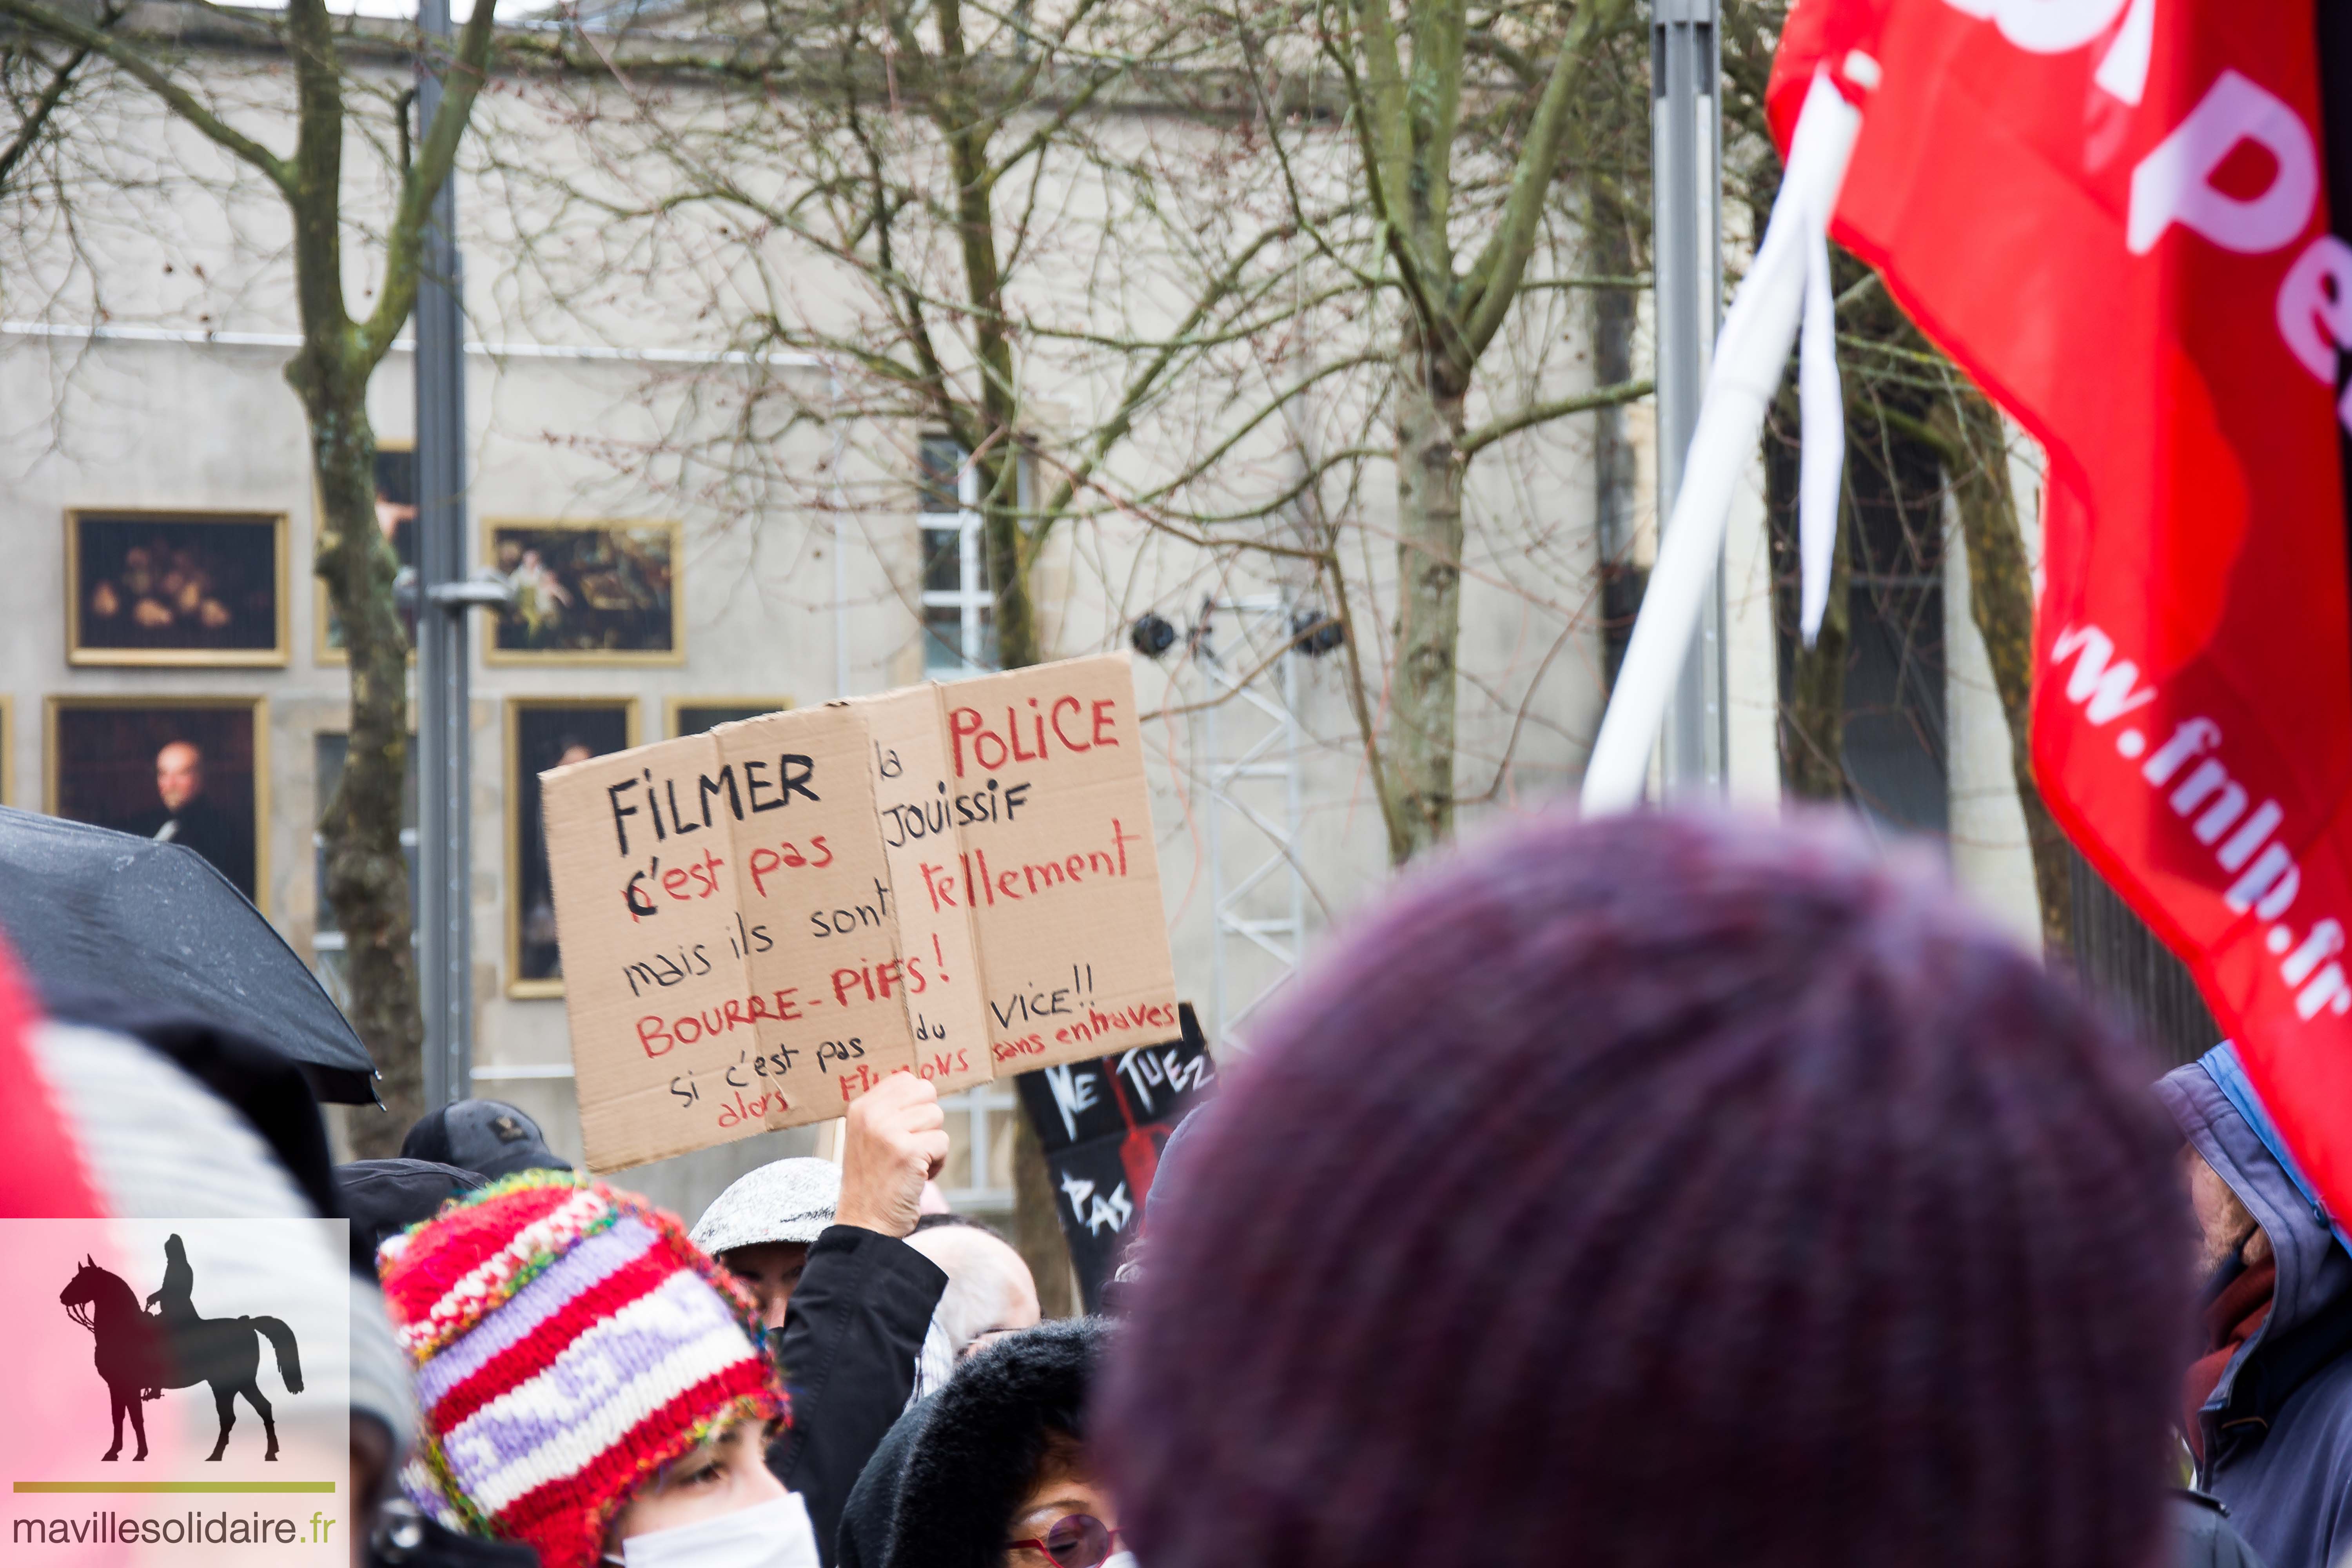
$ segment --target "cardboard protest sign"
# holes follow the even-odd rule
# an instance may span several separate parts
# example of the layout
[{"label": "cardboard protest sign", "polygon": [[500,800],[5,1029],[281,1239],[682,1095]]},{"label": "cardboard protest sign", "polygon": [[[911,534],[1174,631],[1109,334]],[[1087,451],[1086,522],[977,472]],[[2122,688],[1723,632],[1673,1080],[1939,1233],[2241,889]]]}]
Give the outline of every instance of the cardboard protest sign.
[{"label": "cardboard protest sign", "polygon": [[1179,1027],[1131,677],[1124,656],[1108,656],[765,716],[543,773],[545,823],[584,1140],[592,1169],[614,1170],[769,1130],[827,1119],[891,1070],[911,1068],[950,1090],[995,1076],[1168,1039]]},{"label": "cardboard protest sign", "polygon": [[[894,887],[922,889],[924,864],[958,849],[957,796],[947,783],[950,771],[940,687],[926,685],[853,702],[865,722],[873,750],[875,802],[889,880]],[[962,904],[924,893],[903,900],[895,910],[906,962],[925,985],[920,994],[908,998],[914,1059],[945,1094],[992,1078],[983,973],[968,910]]]},{"label": "cardboard protest sign", "polygon": [[1179,1028],[1130,667],[1118,654],[1035,667],[937,689],[945,717],[947,768],[935,795],[951,805],[955,842],[920,858],[906,900],[943,915],[960,908],[970,917],[985,981],[991,1053],[997,1073],[1018,1072],[1171,1038]]}]

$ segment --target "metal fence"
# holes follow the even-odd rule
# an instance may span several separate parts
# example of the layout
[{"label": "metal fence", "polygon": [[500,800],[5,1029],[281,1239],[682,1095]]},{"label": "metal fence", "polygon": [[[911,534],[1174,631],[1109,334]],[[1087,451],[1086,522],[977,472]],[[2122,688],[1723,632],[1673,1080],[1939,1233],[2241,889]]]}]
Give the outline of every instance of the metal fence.
[{"label": "metal fence", "polygon": [[2168,1067],[2195,1059],[2222,1037],[2188,971],[2084,858],[2071,856],[2071,951],[2075,970],[2086,987],[2119,1012]]}]

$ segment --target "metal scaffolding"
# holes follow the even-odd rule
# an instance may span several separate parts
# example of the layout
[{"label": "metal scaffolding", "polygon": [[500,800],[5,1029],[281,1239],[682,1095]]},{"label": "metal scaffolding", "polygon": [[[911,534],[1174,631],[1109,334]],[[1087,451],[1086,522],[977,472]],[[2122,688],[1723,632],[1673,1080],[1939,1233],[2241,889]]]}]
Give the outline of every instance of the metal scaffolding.
[{"label": "metal scaffolding", "polygon": [[[1291,602],[1281,595],[1264,595],[1207,601],[1193,632],[1193,665],[1204,681],[1201,752],[1208,798],[1205,818],[1213,917],[1212,1029],[1220,1047],[1298,966],[1305,931],[1305,884],[1298,869],[1301,805],[1302,731],[1298,719],[1298,665]],[[1264,858],[1247,861],[1238,879],[1229,874],[1226,849],[1229,825],[1244,830],[1235,850],[1246,858],[1253,833],[1265,844]],[[1238,634],[1230,651],[1220,650],[1215,634],[1222,617],[1230,617]],[[1234,1005],[1235,990],[1246,990],[1246,998]]]}]

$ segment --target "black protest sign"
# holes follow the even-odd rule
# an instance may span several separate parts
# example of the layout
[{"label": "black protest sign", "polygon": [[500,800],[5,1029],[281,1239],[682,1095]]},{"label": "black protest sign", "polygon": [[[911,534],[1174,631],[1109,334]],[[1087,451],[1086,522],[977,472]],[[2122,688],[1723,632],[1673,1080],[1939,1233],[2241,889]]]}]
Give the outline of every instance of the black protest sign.
[{"label": "black protest sign", "polygon": [[1043,1145],[1064,1235],[1068,1244],[1087,1311],[1099,1310],[1103,1291],[1126,1248],[1137,1235],[1161,1149],[1176,1125],[1215,1080],[1216,1070],[1190,1004],[1180,1006],[1183,1035],[1178,1039],[1024,1074],[1017,1079],[1024,1110]]}]

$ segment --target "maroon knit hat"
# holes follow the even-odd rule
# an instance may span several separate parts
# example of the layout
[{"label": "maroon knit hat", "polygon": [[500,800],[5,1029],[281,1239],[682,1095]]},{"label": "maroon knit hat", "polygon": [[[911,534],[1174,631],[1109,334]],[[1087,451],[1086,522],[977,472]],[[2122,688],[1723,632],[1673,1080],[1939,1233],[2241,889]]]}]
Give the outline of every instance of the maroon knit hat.
[{"label": "maroon knit hat", "polygon": [[1154,1200],[1154,1258],[1110,1366],[1099,1426],[1126,1531],[1150,1568],[1377,1568],[1592,1563],[1613,1568],[2139,1567],[2154,1559],[2174,1357],[2187,1321],[2188,1226],[2144,1061],[2079,999],[1916,868],[1891,868],[1848,826],[1651,816],[1527,824],[1413,880],[1328,956],[1231,1074],[1179,1188]]}]

